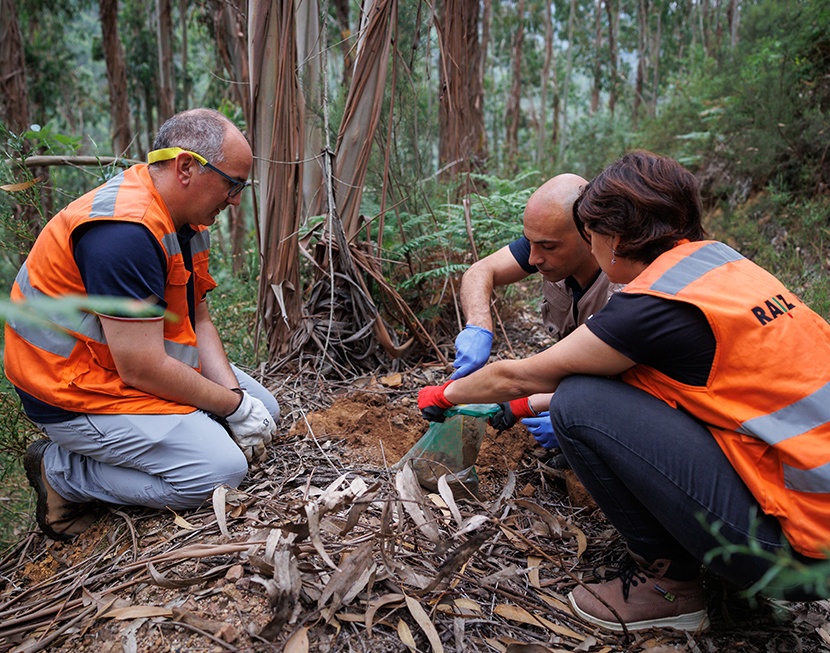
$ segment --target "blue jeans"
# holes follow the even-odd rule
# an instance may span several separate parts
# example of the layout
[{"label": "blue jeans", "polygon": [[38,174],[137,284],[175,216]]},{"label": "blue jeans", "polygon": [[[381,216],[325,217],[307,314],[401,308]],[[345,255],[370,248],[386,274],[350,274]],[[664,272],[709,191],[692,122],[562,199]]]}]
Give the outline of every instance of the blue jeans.
[{"label": "blue jeans", "polygon": [[[728,461],[708,429],[689,414],[621,381],[591,376],[567,377],[556,390],[549,409],[560,446],[574,471],[609,520],[626,541],[630,550],[648,560],[671,559],[673,567],[688,569],[699,564],[707,553],[721,546],[709,528],[720,523],[719,534],[731,544],[747,544],[752,538],[765,550],[774,553],[786,548],[798,561],[809,565],[827,562],[803,556],[791,550],[777,519],[762,513],[759,504]],[[710,570],[739,587],[746,588],[760,579],[773,565],[771,561],[749,554],[716,557],[707,564]],[[783,590],[790,600],[811,600],[817,597],[792,588],[775,588]]]}]

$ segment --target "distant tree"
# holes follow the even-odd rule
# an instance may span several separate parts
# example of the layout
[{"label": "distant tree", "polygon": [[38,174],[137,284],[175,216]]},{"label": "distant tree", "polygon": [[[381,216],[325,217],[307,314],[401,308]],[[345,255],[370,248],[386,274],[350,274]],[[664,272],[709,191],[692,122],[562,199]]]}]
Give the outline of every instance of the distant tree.
[{"label": "distant tree", "polygon": [[[247,22],[246,17],[246,0],[210,0],[210,10],[212,15],[213,31],[219,56],[231,81],[229,85],[230,95],[241,109],[250,134],[252,119]],[[240,206],[229,206],[230,217],[229,226],[231,245],[232,269],[237,273],[242,271],[245,261],[244,253],[248,229],[244,208]]]},{"label": "distant tree", "polygon": [[[551,72],[554,76],[554,87],[556,70],[554,48],[554,28],[552,12],[552,3],[545,0],[544,5],[544,23],[545,27],[544,48],[544,60],[540,83],[540,116],[537,122],[537,135],[536,158],[537,165],[541,164],[547,150],[547,130],[548,93],[551,80]],[[556,108],[554,108],[553,132],[555,141],[557,119]],[[554,105],[558,99],[554,96]]]},{"label": "distant tree", "polygon": [[506,105],[505,118],[506,129],[505,148],[505,159],[508,171],[513,175],[517,171],[519,147],[519,126],[521,114],[523,48],[524,38],[524,16],[525,0],[518,0],[516,9],[517,21],[517,27],[513,35],[511,48],[512,80]]},{"label": "distant tree", "polygon": [[0,0],[0,13],[3,17],[0,27],[0,119],[10,131],[19,134],[28,129],[30,123],[28,87],[23,40],[18,18],[15,0]]},{"label": "distant tree", "polygon": [[[0,15],[4,17],[0,27],[0,123],[18,137],[29,129],[30,123],[28,87],[23,42],[16,7],[14,0],[0,0]],[[12,212],[14,221],[20,225],[25,225],[25,229],[31,236],[33,241],[40,228],[40,216],[36,206],[29,204],[15,204]],[[37,176],[48,174],[46,170],[36,170],[26,173],[21,169],[21,173]],[[29,147],[24,140],[20,154],[28,154]],[[24,259],[28,252],[20,251],[20,262]]]},{"label": "distant tree", "polygon": [[181,77],[182,81],[181,104],[179,110],[190,108],[191,95],[192,87],[191,78],[188,70],[189,66],[189,31],[188,27],[189,19],[189,9],[188,11],[189,0],[179,0],[179,17],[181,28],[181,56],[182,60],[181,67],[182,73]]},{"label": "distant tree", "polygon": [[110,129],[112,136],[113,153],[117,156],[130,157],[132,146],[131,121],[127,89],[127,79],[123,48],[118,31],[118,0],[99,0],[99,12],[101,23],[103,47],[108,79],[110,115]]},{"label": "distant tree", "polygon": [[350,25],[349,0],[333,0],[332,4],[334,8],[336,22],[339,28],[339,33],[340,37],[339,44],[343,59],[342,87],[346,89],[350,86],[354,63],[353,50],[354,52],[354,42]]},{"label": "distant tree", "polygon": [[[647,49],[647,45],[649,41],[648,34],[648,22],[649,0],[638,0],[637,9],[637,67],[634,92],[633,117],[633,124],[636,129],[640,116],[640,109],[644,101],[643,95],[645,83],[648,53]],[[703,0],[704,4],[708,0]]]},{"label": "distant tree", "polygon": [[218,52],[231,81],[229,88],[232,97],[241,109],[249,128],[251,124],[251,97],[248,40],[248,24],[246,12],[246,0],[210,0],[213,25],[213,31]]},{"label": "distant tree", "polygon": [[602,54],[603,46],[603,12],[602,8],[603,4],[603,0],[594,0],[594,26],[595,24],[593,55],[593,73],[590,110],[592,114],[598,110],[600,102],[600,94],[602,87],[602,66],[603,58]]},{"label": "distant tree", "polygon": [[605,4],[608,21],[608,51],[609,73],[609,84],[608,107],[610,114],[614,114],[618,97],[619,76],[618,65],[619,21],[620,8],[619,4],[619,0],[605,0]]},{"label": "distant tree", "polygon": [[155,5],[144,2],[125,1],[119,11],[120,32],[124,45],[127,74],[128,93],[132,106],[135,139],[134,146],[139,158],[144,158],[152,143],[158,124],[156,112],[158,101],[157,93],[159,68],[158,63],[158,49],[155,22]]},{"label": "distant tree", "polygon": [[439,167],[447,166],[446,175],[453,178],[458,174],[481,169],[487,157],[483,116],[483,93],[481,83],[481,51],[478,34],[479,24],[479,0],[444,0],[441,19],[436,12],[435,21],[440,44],[439,143]]},{"label": "distant tree", "polygon": [[158,95],[158,118],[161,123],[174,114],[176,110],[172,36],[172,15],[171,0],[156,0],[157,35],[158,45],[159,82]]},{"label": "distant tree", "polygon": [[574,40],[578,9],[577,0],[570,0],[569,5],[567,37],[566,66],[563,84],[561,94],[562,98],[561,103],[561,122],[560,133],[558,141],[558,160],[563,160],[568,137],[568,107],[570,95],[570,89],[573,70],[574,50]]}]

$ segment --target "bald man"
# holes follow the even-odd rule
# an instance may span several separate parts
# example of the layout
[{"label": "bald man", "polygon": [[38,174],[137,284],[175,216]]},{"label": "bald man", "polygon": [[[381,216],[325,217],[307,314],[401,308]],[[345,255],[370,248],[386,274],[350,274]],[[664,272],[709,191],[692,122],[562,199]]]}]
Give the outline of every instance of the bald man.
[{"label": "bald man", "polygon": [[[523,219],[524,235],[502,248],[472,265],[463,275],[460,296],[467,324],[455,341],[456,355],[452,380],[466,376],[483,366],[490,357],[493,335],[490,299],[494,288],[515,283],[535,273],[542,275],[542,321],[549,334],[557,340],[565,337],[606,304],[609,296],[620,287],[610,283],[591,253],[591,246],[577,233],[572,214],[573,204],[587,180],[575,174],[560,174],[547,181],[532,194],[526,206]],[[539,410],[547,410],[547,406],[528,406],[513,406],[518,416],[532,418],[526,425],[546,449],[556,446],[555,439],[546,438],[549,420],[532,421]],[[495,419],[494,426],[510,427],[516,421],[506,406],[507,420]]]}]

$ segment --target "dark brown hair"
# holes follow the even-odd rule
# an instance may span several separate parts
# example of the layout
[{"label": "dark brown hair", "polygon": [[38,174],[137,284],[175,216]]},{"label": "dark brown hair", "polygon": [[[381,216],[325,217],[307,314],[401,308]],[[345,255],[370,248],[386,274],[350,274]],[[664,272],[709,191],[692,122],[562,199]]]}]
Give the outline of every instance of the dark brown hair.
[{"label": "dark brown hair", "polygon": [[645,151],[634,151],[624,155],[606,168],[584,188],[574,205],[574,221],[583,238],[588,240],[585,228],[602,235],[619,236],[621,241],[615,251],[616,255],[648,264],[683,239],[694,241],[705,239],[706,233],[701,223],[702,207],[697,179],[675,160]]}]

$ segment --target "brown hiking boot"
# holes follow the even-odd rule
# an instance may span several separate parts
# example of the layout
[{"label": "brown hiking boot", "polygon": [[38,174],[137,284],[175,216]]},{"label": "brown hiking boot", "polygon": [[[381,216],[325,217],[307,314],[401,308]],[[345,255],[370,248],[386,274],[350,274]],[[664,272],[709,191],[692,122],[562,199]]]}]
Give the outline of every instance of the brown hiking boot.
[{"label": "brown hiking boot", "polygon": [[65,541],[71,539],[85,530],[98,518],[99,514],[96,504],[91,503],[77,503],[68,501],[58,494],[47,482],[43,461],[44,453],[51,441],[44,438],[30,444],[24,456],[23,462],[29,484],[33,487],[37,495],[36,520],[43,533],[55,540]]},{"label": "brown hiking boot", "polygon": [[[584,586],[577,587],[569,594],[568,599],[576,614],[585,620],[604,629],[619,632],[623,630],[620,619],[624,620],[627,630],[634,631],[657,627],[686,631],[700,631],[708,629],[710,624],[706,610],[702,585],[699,579],[681,581],[665,578],[664,574],[671,561],[663,559],[648,563],[638,556],[632,556],[616,577],[609,581],[587,586],[604,601],[599,600]],[[603,601],[615,609],[619,618],[612,613]]]}]

